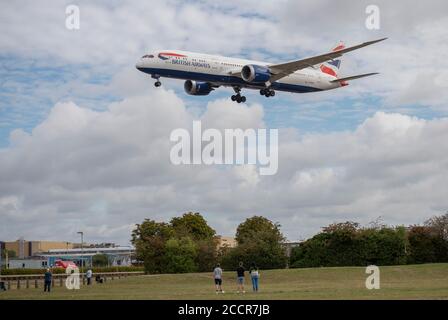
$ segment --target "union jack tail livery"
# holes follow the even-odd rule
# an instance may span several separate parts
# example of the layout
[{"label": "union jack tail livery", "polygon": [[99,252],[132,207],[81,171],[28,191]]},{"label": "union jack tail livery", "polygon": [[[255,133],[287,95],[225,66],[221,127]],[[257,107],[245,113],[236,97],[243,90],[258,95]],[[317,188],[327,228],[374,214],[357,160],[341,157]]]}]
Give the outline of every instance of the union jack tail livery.
[{"label": "union jack tail livery", "polygon": [[[340,68],[341,64],[341,59],[340,58],[327,61],[320,65],[320,67],[321,71],[332,76],[336,77],[338,76],[338,72]],[[345,49],[345,44],[341,41],[337,46],[332,49],[332,52],[337,52],[337,51]]]}]

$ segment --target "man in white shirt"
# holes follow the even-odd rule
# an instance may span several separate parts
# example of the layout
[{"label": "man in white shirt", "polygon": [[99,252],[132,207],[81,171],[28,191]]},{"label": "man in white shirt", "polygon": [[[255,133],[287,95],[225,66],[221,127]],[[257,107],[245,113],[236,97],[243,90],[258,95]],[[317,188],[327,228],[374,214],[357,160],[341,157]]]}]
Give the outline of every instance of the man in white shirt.
[{"label": "man in white shirt", "polygon": [[220,264],[217,264],[213,272],[214,279],[216,290],[216,294],[220,293],[218,292],[224,293],[224,291],[222,289],[222,277],[223,271],[220,267]]},{"label": "man in white shirt", "polygon": [[91,269],[88,269],[86,273],[87,283],[87,285],[91,285],[91,281],[93,274],[93,273]]}]

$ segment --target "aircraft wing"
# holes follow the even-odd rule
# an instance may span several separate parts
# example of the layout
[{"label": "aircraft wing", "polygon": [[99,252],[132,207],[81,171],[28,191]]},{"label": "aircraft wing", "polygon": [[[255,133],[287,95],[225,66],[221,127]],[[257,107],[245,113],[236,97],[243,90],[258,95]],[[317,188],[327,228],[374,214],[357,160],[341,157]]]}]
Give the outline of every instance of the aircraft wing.
[{"label": "aircraft wing", "polygon": [[268,65],[272,75],[269,81],[271,83],[291,74],[298,70],[304,69],[315,65],[321,63],[328,61],[341,56],[344,54],[361,48],[387,39],[386,37],[381,39],[365,42],[361,44],[343,49],[308,58],[288,62],[279,64]]}]

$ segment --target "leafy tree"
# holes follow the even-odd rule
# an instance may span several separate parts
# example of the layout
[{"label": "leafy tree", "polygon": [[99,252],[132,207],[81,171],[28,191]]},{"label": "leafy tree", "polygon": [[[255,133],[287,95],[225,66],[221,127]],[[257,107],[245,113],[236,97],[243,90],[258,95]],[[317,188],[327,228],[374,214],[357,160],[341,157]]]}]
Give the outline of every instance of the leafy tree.
[{"label": "leafy tree", "polygon": [[445,241],[448,241],[448,212],[441,216],[435,216],[425,221],[425,226],[429,227],[431,232],[435,234]]},{"label": "leafy tree", "polygon": [[323,232],[328,234],[337,233],[344,234],[348,236],[350,236],[357,232],[359,228],[359,223],[354,222],[350,221],[346,221],[348,222],[336,223],[330,224],[329,226],[325,227],[322,228]]},{"label": "leafy tree", "polygon": [[409,263],[420,263],[443,262],[448,262],[448,213],[440,216],[435,216],[425,221],[424,226],[417,225],[411,226],[408,231],[409,249]]},{"label": "leafy tree", "polygon": [[96,267],[99,266],[101,267],[108,266],[109,262],[108,256],[105,254],[97,254],[92,257],[92,265]]},{"label": "leafy tree", "polygon": [[425,226],[428,227],[432,237],[433,237],[433,242],[435,258],[437,262],[448,262],[448,212],[441,216],[435,216],[431,218],[425,222]]},{"label": "leafy tree", "polygon": [[189,236],[195,241],[208,240],[212,240],[215,235],[215,231],[210,227],[200,213],[195,213],[189,212],[183,214],[182,217],[175,217],[171,219],[171,225],[174,231],[178,237],[182,237]]},{"label": "leafy tree", "polygon": [[430,228],[426,226],[412,226],[409,231],[408,236],[410,247],[409,259],[409,263],[427,263],[436,262],[437,260],[436,249],[435,251],[434,243],[438,238],[433,234],[431,232]]},{"label": "leafy tree", "polygon": [[197,250],[196,263],[198,267],[198,271],[203,272],[212,270],[216,263],[218,259],[218,248],[217,250],[218,243],[217,238],[214,238],[210,240],[202,240],[196,242]]},{"label": "leafy tree", "polygon": [[222,257],[222,262],[225,267],[229,269],[235,269],[241,260],[247,267],[252,263],[256,263],[260,268],[267,269],[281,268],[285,267],[287,262],[286,251],[283,245],[285,239],[280,230],[280,225],[274,223],[265,217],[257,216],[249,218],[238,226],[236,234],[237,248],[228,249],[226,255]]},{"label": "leafy tree", "polygon": [[243,244],[249,241],[253,241],[258,236],[261,234],[267,235],[275,241],[282,243],[285,239],[280,231],[280,224],[275,224],[267,218],[260,216],[254,216],[247,219],[242,223],[238,227],[236,233],[236,240],[238,244]]},{"label": "leafy tree", "polygon": [[195,261],[197,251],[195,243],[188,237],[186,237],[179,239],[173,238],[168,240],[165,245],[164,260],[165,273],[185,273],[197,271],[197,267]]},{"label": "leafy tree", "polygon": [[[146,272],[150,273],[171,272],[190,272],[187,270],[194,270],[207,271],[211,269],[215,263],[217,258],[217,244],[214,230],[209,226],[204,218],[198,213],[194,213],[188,212],[179,217],[172,218],[169,224],[156,222],[152,220],[146,219],[141,225],[137,225],[132,234],[132,242],[136,248],[136,257],[143,262]],[[180,255],[176,258],[175,253]],[[185,265],[175,265],[185,263]],[[167,271],[167,262],[169,270]],[[193,257],[190,255],[194,252]]]},{"label": "leafy tree", "polygon": [[164,271],[163,261],[166,241],[174,236],[174,232],[172,228],[169,224],[156,222],[146,218],[142,224],[137,224],[132,233],[132,242],[136,249],[136,258],[143,261],[145,272],[150,273],[159,273]]}]

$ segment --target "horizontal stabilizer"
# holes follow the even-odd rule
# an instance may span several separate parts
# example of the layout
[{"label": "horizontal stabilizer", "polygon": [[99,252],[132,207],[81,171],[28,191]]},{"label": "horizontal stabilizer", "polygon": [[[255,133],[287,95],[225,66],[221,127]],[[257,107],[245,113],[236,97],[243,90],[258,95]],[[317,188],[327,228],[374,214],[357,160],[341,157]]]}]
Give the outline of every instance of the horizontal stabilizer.
[{"label": "horizontal stabilizer", "polygon": [[337,82],[341,82],[351,80],[357,79],[361,78],[378,74],[379,73],[366,73],[368,74],[364,74],[352,76],[341,78],[330,81],[330,82],[334,83]]}]

